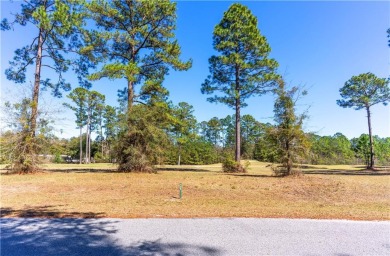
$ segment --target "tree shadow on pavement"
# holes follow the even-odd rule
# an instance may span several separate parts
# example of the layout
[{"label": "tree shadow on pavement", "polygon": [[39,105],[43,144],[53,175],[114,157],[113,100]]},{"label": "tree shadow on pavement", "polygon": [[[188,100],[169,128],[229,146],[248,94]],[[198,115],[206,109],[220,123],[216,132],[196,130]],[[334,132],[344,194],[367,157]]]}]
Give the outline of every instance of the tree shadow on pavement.
[{"label": "tree shadow on pavement", "polygon": [[120,220],[110,219],[60,218],[0,218],[1,235],[0,239],[1,245],[0,251],[1,255],[17,256],[38,255],[56,256],[85,255],[103,256],[110,255],[126,256],[145,255],[177,256],[182,255],[220,255],[220,251],[214,248],[183,243],[163,243],[159,240],[153,241],[144,241],[138,242],[130,241],[125,237],[119,237],[117,233],[120,226]]},{"label": "tree shadow on pavement", "polygon": [[36,255],[57,255],[61,256],[80,255],[123,255],[123,249],[110,240],[109,235],[116,232],[112,225],[114,222],[111,221],[91,219],[69,219],[63,218],[59,219],[23,218],[0,218],[1,232],[1,254],[13,256]]},{"label": "tree shadow on pavement", "polygon": [[175,256],[198,255],[209,255],[213,256],[222,255],[221,251],[215,248],[206,246],[198,246],[182,243],[163,243],[158,240],[155,241],[143,241],[129,247],[127,251],[131,256],[142,255]]}]

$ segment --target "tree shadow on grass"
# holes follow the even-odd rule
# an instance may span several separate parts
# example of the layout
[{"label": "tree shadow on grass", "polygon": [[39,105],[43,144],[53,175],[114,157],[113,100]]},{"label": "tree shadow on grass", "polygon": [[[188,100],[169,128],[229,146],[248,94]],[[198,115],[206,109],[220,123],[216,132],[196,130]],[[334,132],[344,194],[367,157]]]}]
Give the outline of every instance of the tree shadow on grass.
[{"label": "tree shadow on grass", "polygon": [[46,169],[43,171],[48,172],[52,172],[57,173],[55,172],[64,173],[123,173],[121,172],[120,172],[115,169],[96,169],[90,168],[92,169],[85,168],[87,169]]},{"label": "tree shadow on grass", "polygon": [[104,217],[105,213],[101,212],[100,213],[86,212],[64,212],[56,210],[56,206],[38,206],[36,207],[27,207],[23,209],[16,209],[5,207],[0,208],[0,218],[9,217],[34,218],[99,218]]},{"label": "tree shadow on grass", "polygon": [[[118,171],[113,169],[41,169],[37,171],[36,174],[43,173],[122,173]],[[20,175],[20,173],[16,171],[8,170],[3,170],[0,170],[0,175]]]},{"label": "tree shadow on grass", "polygon": [[280,176],[275,176],[271,174],[270,175],[260,174],[250,174],[234,173],[225,173],[225,175],[227,175],[237,177],[242,177],[259,178],[280,178]]},{"label": "tree shadow on grass", "polygon": [[[317,169],[307,170],[303,169],[302,171],[301,169],[302,174],[312,175],[335,175],[356,176],[390,176],[390,170],[379,169],[377,170],[369,170],[365,169],[359,170],[337,170],[321,169]],[[268,175],[264,174],[253,174],[231,173],[226,173],[226,175],[228,175],[238,177],[242,177],[263,178],[285,178],[282,176],[278,176],[271,174]]]},{"label": "tree shadow on grass", "polygon": [[63,218],[0,218],[1,235],[0,239],[1,249],[1,255],[17,256],[32,255],[62,256],[79,255],[92,255],[97,256],[116,255],[120,256],[151,255],[173,256],[186,255],[220,255],[220,250],[211,247],[194,245],[183,243],[164,243],[159,240],[143,241],[132,241],[122,235],[122,237],[117,234],[120,226],[120,220],[107,219]]},{"label": "tree shadow on grass", "polygon": [[354,171],[348,170],[329,170],[323,169],[325,170],[305,170],[304,169],[303,174],[311,174],[330,175],[341,175],[360,176],[388,176],[390,175],[390,171],[382,170],[375,171],[373,170],[368,170],[366,169]]},{"label": "tree shadow on grass", "polygon": [[185,167],[181,168],[165,167],[157,167],[156,170],[159,171],[169,171],[186,172],[214,172],[216,171],[211,171],[206,169],[198,168],[191,168]]},{"label": "tree shadow on grass", "polygon": [[[126,173],[126,172],[119,171],[115,169],[44,169],[37,172],[40,173]],[[186,168],[188,167],[181,168],[161,167],[157,167],[155,170],[158,172],[170,171],[185,172],[216,172],[205,169],[199,168]],[[3,170],[4,171],[0,171],[0,175],[19,175],[19,173],[8,170],[7,171]],[[133,172],[129,172],[127,173],[132,173]]]}]

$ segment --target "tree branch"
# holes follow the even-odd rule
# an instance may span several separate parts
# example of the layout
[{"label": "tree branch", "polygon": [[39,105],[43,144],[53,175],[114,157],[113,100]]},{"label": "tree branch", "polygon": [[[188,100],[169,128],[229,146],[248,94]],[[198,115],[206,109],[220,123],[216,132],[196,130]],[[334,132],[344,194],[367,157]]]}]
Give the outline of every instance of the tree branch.
[{"label": "tree branch", "polygon": [[41,66],[43,67],[47,67],[52,69],[56,71],[57,72],[61,72],[59,71],[55,68],[51,66],[46,64],[42,64]]},{"label": "tree branch", "polygon": [[[141,50],[148,40],[150,36],[153,32],[157,30],[157,29],[161,23],[166,17],[167,16],[163,16],[159,21],[158,19],[157,25],[151,29],[147,35],[144,40],[135,52],[135,55]],[[147,24],[146,22],[145,26]]]}]

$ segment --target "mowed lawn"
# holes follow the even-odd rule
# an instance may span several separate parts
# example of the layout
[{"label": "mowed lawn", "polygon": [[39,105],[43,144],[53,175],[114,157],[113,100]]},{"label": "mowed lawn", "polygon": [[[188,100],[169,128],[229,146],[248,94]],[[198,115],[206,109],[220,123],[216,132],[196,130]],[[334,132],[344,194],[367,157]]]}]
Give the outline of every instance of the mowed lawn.
[{"label": "mowed lawn", "polygon": [[[125,173],[115,173],[115,166],[110,164],[78,165],[67,164],[61,165],[47,165],[45,171],[33,175],[1,174],[1,217],[107,217],[130,218],[177,218],[200,217],[265,217],[374,220],[390,220],[390,172],[385,169],[379,172],[359,171],[359,167],[347,166],[308,166],[303,170],[306,174],[300,177],[287,177],[283,178],[273,177],[269,164],[251,161],[249,172],[245,174],[231,174],[221,173],[221,164],[202,166],[160,166],[157,174]],[[179,183],[183,186],[182,198],[179,199]]]}]

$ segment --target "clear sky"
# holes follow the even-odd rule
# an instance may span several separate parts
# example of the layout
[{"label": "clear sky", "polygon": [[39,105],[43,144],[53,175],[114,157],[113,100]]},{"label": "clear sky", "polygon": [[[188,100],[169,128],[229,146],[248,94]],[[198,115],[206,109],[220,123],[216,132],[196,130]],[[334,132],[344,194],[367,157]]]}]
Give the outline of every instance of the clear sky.
[{"label": "clear sky", "polygon": [[[261,33],[267,38],[272,50],[270,55],[280,63],[279,71],[291,85],[304,85],[310,93],[300,102],[300,110],[309,109],[309,118],[306,123],[305,130],[322,135],[331,135],[340,132],[351,138],[368,132],[366,114],[364,110],[345,109],[338,106],[335,101],[340,98],[339,90],[352,76],[370,72],[382,78],[390,76],[390,57],[386,31],[390,26],[390,1],[370,2],[346,2],[328,1],[324,2],[310,1],[293,2],[263,1],[241,1],[257,16]],[[177,38],[182,48],[182,60],[193,59],[193,66],[189,71],[179,72],[172,71],[163,84],[170,90],[170,99],[176,104],[182,100],[194,106],[198,122],[208,120],[215,116],[221,118],[235,112],[222,104],[213,104],[206,101],[207,95],[202,95],[200,91],[201,85],[208,74],[208,58],[215,53],[212,47],[212,34],[214,27],[221,19],[223,14],[233,2],[225,1],[177,1]],[[18,85],[6,80],[4,72],[13,56],[14,50],[29,43],[36,32],[33,28],[16,27],[14,31],[1,31],[1,100],[12,98]],[[242,110],[242,114],[250,114],[262,122],[273,122],[273,95],[266,95],[248,100],[249,106]],[[382,137],[390,137],[390,106],[377,105],[372,108],[372,117],[373,133]],[[123,80],[112,81],[103,79],[94,83],[93,89],[106,95],[106,102],[111,105],[117,105],[117,90],[127,86]],[[59,122],[63,137],[77,136],[78,132],[75,128],[73,114],[65,109],[62,117],[68,118]],[[9,12],[17,12],[20,2],[1,1],[1,18],[9,17]],[[67,79],[77,87],[77,82],[70,72]],[[33,80],[33,69],[27,79],[28,84]],[[56,104],[55,100],[48,98],[51,105]],[[66,100],[64,96],[59,102]]]}]

